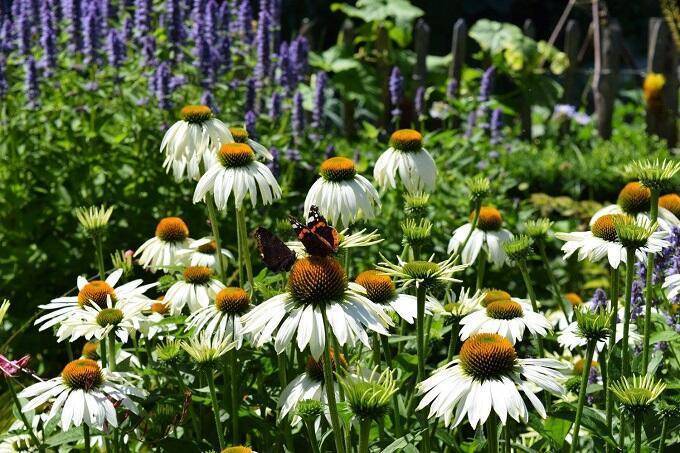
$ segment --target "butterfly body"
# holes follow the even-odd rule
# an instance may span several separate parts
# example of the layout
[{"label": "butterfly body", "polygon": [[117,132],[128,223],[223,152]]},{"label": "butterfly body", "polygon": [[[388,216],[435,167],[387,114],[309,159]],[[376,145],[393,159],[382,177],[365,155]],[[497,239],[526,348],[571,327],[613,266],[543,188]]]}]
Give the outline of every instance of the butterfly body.
[{"label": "butterfly body", "polygon": [[328,224],[325,218],[320,214],[317,206],[310,207],[310,214],[305,225],[300,222],[295,218],[291,216],[289,220],[298,238],[302,243],[309,255],[318,256],[328,256],[337,253],[340,240],[339,235],[336,229]]}]

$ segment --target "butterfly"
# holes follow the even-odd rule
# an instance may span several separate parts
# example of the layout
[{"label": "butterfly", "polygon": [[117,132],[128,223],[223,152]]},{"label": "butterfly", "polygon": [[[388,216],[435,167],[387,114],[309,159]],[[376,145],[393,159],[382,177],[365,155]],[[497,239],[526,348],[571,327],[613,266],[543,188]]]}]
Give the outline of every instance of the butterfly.
[{"label": "butterfly", "polygon": [[316,256],[327,256],[335,254],[338,250],[340,240],[339,235],[336,229],[328,224],[325,218],[321,215],[317,206],[311,205],[309,214],[306,226],[290,215],[289,220],[298,238],[302,243],[309,255]]},{"label": "butterfly", "polygon": [[266,267],[273,272],[286,272],[291,269],[296,260],[296,254],[279,238],[275,234],[263,227],[258,227],[254,233],[260,255]]}]

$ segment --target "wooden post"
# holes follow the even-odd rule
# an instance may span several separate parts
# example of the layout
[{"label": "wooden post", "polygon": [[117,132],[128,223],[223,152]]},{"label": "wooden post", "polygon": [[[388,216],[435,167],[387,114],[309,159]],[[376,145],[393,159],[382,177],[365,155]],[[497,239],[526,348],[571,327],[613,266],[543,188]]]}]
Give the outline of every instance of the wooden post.
[{"label": "wooden post", "polygon": [[427,66],[426,61],[429,48],[430,28],[424,19],[421,18],[416,22],[414,34],[414,47],[416,54],[416,62],[413,74],[414,88],[414,93],[417,88],[425,85],[427,74]]},{"label": "wooden post", "polygon": [[[529,98],[529,93],[523,90],[520,108],[521,137],[526,140],[531,140],[532,136],[532,127],[531,108],[532,110],[531,102]],[[526,19],[522,27],[524,35],[532,39],[535,39],[535,28],[531,19]]]},{"label": "wooden post", "polygon": [[387,30],[384,26],[379,26],[376,39],[375,46],[377,53],[377,65],[379,81],[381,85],[381,93],[383,108],[383,113],[379,120],[379,126],[384,129],[389,123],[391,110],[390,105],[389,86],[390,68],[388,60],[389,54],[389,38]]},{"label": "wooden post", "polygon": [[[343,108],[343,127],[346,138],[354,138],[356,134],[355,113],[355,101],[346,97],[343,92],[342,96]],[[354,51],[354,42],[355,32],[353,23],[350,19],[346,19],[343,24],[341,32],[342,34],[342,52],[344,57],[353,57]]]},{"label": "wooden post", "polygon": [[[612,132],[612,122],[614,102],[618,91],[618,76],[620,64],[622,32],[618,20],[612,19],[601,28],[600,51],[601,65],[595,65],[595,71],[593,77],[593,89],[599,136],[605,139],[610,139]],[[594,45],[598,46],[598,39],[594,39]],[[599,16],[595,16],[595,20],[599,20]]]},{"label": "wooden post", "polygon": [[466,42],[468,29],[464,19],[460,18],[454,23],[453,30],[451,48],[452,60],[449,69],[449,79],[456,80],[458,83],[459,88],[462,70],[466,55]]},{"label": "wooden post", "polygon": [[662,18],[650,18],[649,26],[647,72],[663,74],[665,78],[665,84],[659,101],[648,103],[646,111],[647,129],[648,133],[657,135],[667,140],[669,147],[674,147],[677,141],[678,91],[678,82],[676,72],[678,61],[677,52],[668,26]]},{"label": "wooden post", "polygon": [[569,59],[569,66],[564,74],[564,85],[563,102],[571,105],[578,106],[578,91],[576,85],[576,77],[578,66],[578,55],[580,46],[581,34],[580,28],[578,24],[575,20],[569,20],[565,28],[564,47],[564,52]]}]

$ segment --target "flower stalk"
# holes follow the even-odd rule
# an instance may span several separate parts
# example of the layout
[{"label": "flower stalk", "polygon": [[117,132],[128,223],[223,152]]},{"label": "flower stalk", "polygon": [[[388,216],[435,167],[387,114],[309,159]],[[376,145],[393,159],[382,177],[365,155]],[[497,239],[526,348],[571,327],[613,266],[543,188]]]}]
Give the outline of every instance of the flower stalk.
[{"label": "flower stalk", "polygon": [[[22,407],[19,400],[15,389],[11,381],[11,378],[7,378],[6,380],[8,388],[14,404],[20,417],[22,422],[33,442],[41,453],[45,451],[43,444],[39,441],[36,435],[28,421],[25,414],[22,410]],[[85,439],[86,451],[90,452],[89,451],[89,431]],[[84,427],[87,427],[87,424],[83,423]]]},{"label": "flower stalk", "polygon": [[488,418],[486,423],[487,433],[488,453],[498,453],[498,439],[497,428],[498,420],[496,414],[492,411]]},{"label": "flower stalk", "polygon": [[[609,382],[613,376],[614,349],[615,343],[615,335],[610,334],[607,347],[607,362],[603,369],[606,369],[608,378],[607,381],[603,381],[606,409],[606,422],[609,434],[613,437],[613,411],[614,405],[613,396],[609,387]],[[611,280],[610,291],[611,309],[614,314],[610,319],[609,328],[610,332],[615,332],[617,320],[616,314],[618,311],[618,296],[619,274],[618,268],[611,268]]]},{"label": "flower stalk", "polygon": [[582,415],[584,406],[589,374],[595,347],[597,340],[590,338],[587,343],[586,352],[585,365],[583,369],[580,383],[579,394],[573,432],[570,452],[575,453],[578,448],[578,439]]},{"label": "flower stalk", "polygon": [[[249,281],[251,296],[255,291],[252,264],[250,254],[248,247],[248,238],[244,208],[236,208],[237,225],[239,242],[239,262],[245,265],[248,283]],[[242,268],[240,268],[239,273],[241,273]]]},{"label": "flower stalk", "polygon": [[321,310],[324,325],[325,341],[323,367],[325,387],[331,420],[332,427],[336,450],[339,453],[344,453],[345,451],[342,438],[342,434],[340,422],[338,414],[333,382],[334,380],[330,355],[330,331],[330,327],[325,310]]},{"label": "flower stalk", "polygon": [[621,343],[622,349],[622,363],[621,368],[623,376],[629,376],[631,371],[630,366],[630,349],[628,340],[629,338],[630,318],[632,286],[634,275],[635,251],[634,247],[628,247],[626,250],[627,254],[626,269],[626,277],[624,291],[624,320],[622,339]]},{"label": "flower stalk", "polygon": [[369,442],[369,438],[371,426],[371,419],[360,419],[359,438],[359,448],[358,453],[368,453],[369,449],[368,450]]},{"label": "flower stalk", "polygon": [[213,239],[214,239],[217,251],[217,267],[220,280],[223,284],[227,284],[226,269],[226,265],[224,261],[224,257],[222,252],[222,248],[219,225],[217,215],[217,211],[213,197],[206,197],[206,201],[208,216],[210,221]]},{"label": "flower stalk", "polygon": [[209,369],[205,372],[209,388],[215,424],[218,437],[219,446],[222,451],[226,446],[226,445],[222,423],[220,417],[219,403],[217,397],[213,373],[212,369]]},{"label": "flower stalk", "polygon": [[[653,284],[652,280],[654,271],[655,254],[651,252],[647,254],[645,298],[644,330],[643,343],[643,350],[642,373],[645,373],[648,367],[650,355],[651,314],[651,309],[654,292]],[[650,203],[650,219],[652,224],[656,223],[658,218],[658,211],[659,189],[653,187],[649,189],[651,194]]]}]

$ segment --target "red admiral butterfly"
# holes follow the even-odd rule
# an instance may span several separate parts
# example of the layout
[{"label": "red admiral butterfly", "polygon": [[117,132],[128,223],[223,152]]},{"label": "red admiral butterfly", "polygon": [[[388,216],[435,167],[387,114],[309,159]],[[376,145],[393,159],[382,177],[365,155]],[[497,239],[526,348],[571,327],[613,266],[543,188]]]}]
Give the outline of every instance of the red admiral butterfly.
[{"label": "red admiral butterfly", "polygon": [[299,240],[301,241],[309,255],[318,256],[327,256],[337,253],[340,240],[339,235],[336,229],[328,224],[325,218],[321,215],[317,206],[312,205],[310,211],[306,226],[290,215],[289,220]]},{"label": "red admiral butterfly", "polygon": [[292,267],[296,260],[296,254],[280,239],[272,232],[263,227],[258,227],[254,234],[260,255],[266,267],[270,270],[277,273],[289,271]]}]

